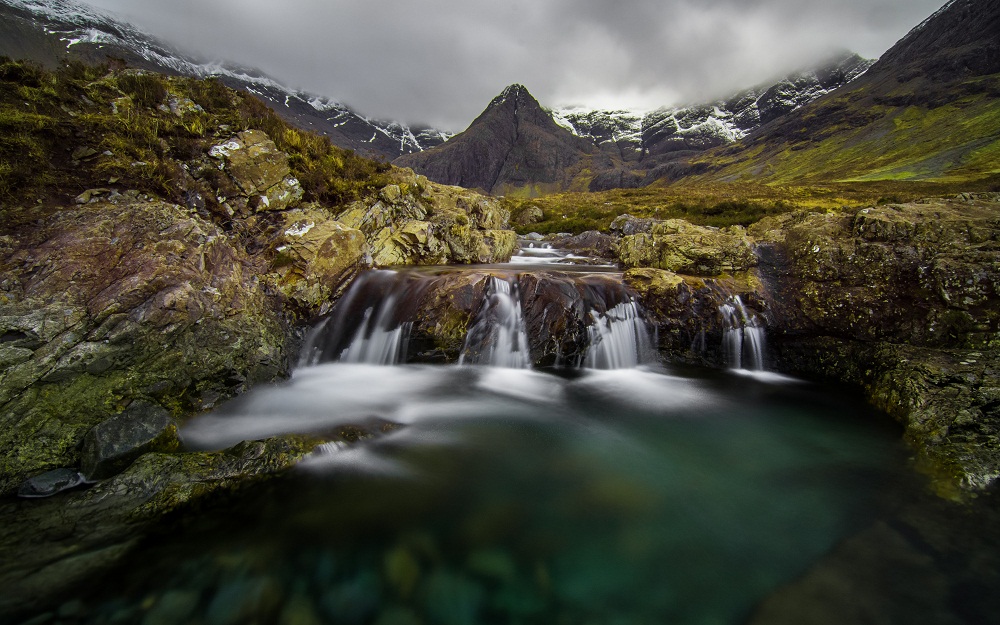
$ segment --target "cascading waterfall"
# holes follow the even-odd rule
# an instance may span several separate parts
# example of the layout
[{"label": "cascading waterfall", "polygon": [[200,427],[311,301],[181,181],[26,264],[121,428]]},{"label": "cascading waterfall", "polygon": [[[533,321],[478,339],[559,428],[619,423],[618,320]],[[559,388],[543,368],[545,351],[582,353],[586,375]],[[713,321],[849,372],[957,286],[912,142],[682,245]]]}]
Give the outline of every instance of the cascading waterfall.
[{"label": "cascading waterfall", "polygon": [[407,341],[412,323],[405,319],[409,314],[403,305],[413,287],[403,274],[386,270],[372,270],[360,276],[337,305],[333,314],[318,324],[306,337],[299,366],[308,366],[330,361],[384,365],[392,365],[405,361]]},{"label": "cascading waterfall", "polygon": [[[406,362],[411,350],[418,361],[437,361],[458,356],[458,363],[509,368],[531,368],[535,361],[555,366],[565,364],[593,369],[629,369],[654,358],[652,334],[626,287],[618,280],[591,273],[546,273],[540,278],[520,273],[491,275],[471,274],[449,268],[435,271],[421,270],[400,271],[374,270],[361,275],[326,317],[305,338],[300,367],[334,361],[386,365]],[[463,312],[473,315],[460,350],[443,353],[434,324],[437,312],[454,315]],[[475,293],[481,293],[482,300],[475,306]],[[528,289],[522,301],[521,289]]]},{"label": "cascading waterfall", "polygon": [[386,301],[378,315],[374,315],[374,308],[369,308],[365,311],[363,324],[359,328],[354,338],[346,348],[340,353],[340,362],[386,365],[397,364],[405,359],[404,347],[411,326],[409,322],[395,324],[393,320],[394,310],[394,299],[391,295]]},{"label": "cascading waterfall", "polygon": [[506,280],[492,276],[487,291],[487,298],[468,334],[458,364],[476,364],[512,368],[530,368],[531,362],[527,332],[516,286]]},{"label": "cascading waterfall", "polygon": [[650,333],[635,301],[627,301],[618,304],[602,314],[591,311],[592,324],[588,326],[589,346],[584,363],[585,367],[595,369],[615,369],[637,367],[651,350]]},{"label": "cascading waterfall", "polygon": [[723,348],[726,355],[728,366],[733,369],[743,369],[760,371],[764,369],[764,328],[758,317],[749,314],[739,296],[732,296],[728,302],[719,307],[726,326],[723,335]]}]

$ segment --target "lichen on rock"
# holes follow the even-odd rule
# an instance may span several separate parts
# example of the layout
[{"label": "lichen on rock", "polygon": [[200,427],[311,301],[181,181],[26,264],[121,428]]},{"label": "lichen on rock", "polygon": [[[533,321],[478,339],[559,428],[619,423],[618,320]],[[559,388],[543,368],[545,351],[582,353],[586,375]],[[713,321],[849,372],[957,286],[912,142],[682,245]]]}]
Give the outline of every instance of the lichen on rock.
[{"label": "lichen on rock", "polygon": [[622,236],[618,245],[618,258],[624,267],[652,267],[689,275],[708,276],[748,270],[757,264],[751,242],[744,229],[738,226],[720,229],[694,225],[678,218],[648,223],[648,230],[639,229],[636,233]]}]

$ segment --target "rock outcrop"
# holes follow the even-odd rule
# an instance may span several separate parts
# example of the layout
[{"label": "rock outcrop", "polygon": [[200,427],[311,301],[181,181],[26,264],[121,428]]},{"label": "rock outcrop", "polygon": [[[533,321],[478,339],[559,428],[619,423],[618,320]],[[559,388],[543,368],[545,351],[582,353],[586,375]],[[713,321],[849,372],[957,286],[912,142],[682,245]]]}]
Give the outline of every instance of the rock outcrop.
[{"label": "rock outcrop", "polygon": [[746,271],[756,265],[756,256],[743,228],[737,226],[721,229],[697,226],[679,218],[650,223],[648,231],[623,236],[618,243],[618,259],[624,267],[651,267],[696,276],[712,276],[727,273]]},{"label": "rock outcrop", "polygon": [[[26,479],[55,469],[80,470],[93,480],[111,477],[145,452],[170,450],[170,444],[136,439],[120,459],[109,449],[81,454],[81,443],[88,434],[95,442],[86,449],[101,448],[102,429],[114,416],[138,414],[140,404],[181,419],[252,386],[287,374],[295,325],[324,314],[362,268],[372,265],[468,263],[506,261],[516,245],[515,233],[507,228],[510,215],[499,201],[466,190],[433,184],[407,171],[394,171],[375,189],[347,207],[302,202],[305,192],[293,173],[290,157],[260,128],[228,135],[220,125],[215,139],[189,141],[182,154],[161,139],[165,160],[169,156],[188,205],[162,200],[151,192],[124,190],[115,183],[73,194],[70,206],[54,201],[24,208],[5,207],[0,245],[0,494],[14,493]],[[79,160],[103,158],[99,152],[76,150],[78,173],[93,165]],[[342,165],[350,158],[316,144],[317,154]],[[191,125],[204,118],[191,102],[179,119]],[[33,494],[68,481],[61,478],[25,488]],[[124,77],[156,86],[158,79],[133,72]],[[119,110],[136,106],[131,99],[120,98]],[[300,143],[309,139],[286,133]]]},{"label": "rock outcrop", "polygon": [[287,369],[287,335],[275,304],[257,286],[265,267],[245,254],[231,236],[179,206],[123,194],[116,202],[98,202],[79,207],[63,207],[33,226],[3,237],[0,253],[0,325],[3,372],[0,376],[0,446],[0,492],[11,492],[25,477],[51,468],[80,466],[78,444],[91,428],[140,400],[159,405],[180,416],[206,407],[259,381],[272,379]]},{"label": "rock outcrop", "polygon": [[769,330],[771,353],[778,368],[863,385],[874,403],[904,423],[907,439],[916,447],[943,489],[957,485],[976,491],[1000,476],[1000,413],[998,409],[1000,325],[1000,225],[995,200],[966,198],[864,208],[852,214],[799,214],[764,220],[749,230],[761,243],[761,275],[768,288],[773,326]]},{"label": "rock outcrop", "polygon": [[516,234],[509,228],[510,212],[497,200],[456,187],[436,184],[405,169],[395,174],[396,182],[383,188],[377,197],[356,202],[348,206],[337,218],[340,222],[363,232],[372,251],[371,259],[374,266],[385,267],[400,265],[429,265],[453,263],[484,263],[507,262],[516,248]]},{"label": "rock outcrop", "polygon": [[722,309],[738,295],[749,316],[766,320],[769,368],[796,375],[857,385],[865,390],[871,402],[900,421],[910,444],[918,451],[919,462],[943,495],[984,489],[1000,476],[1000,222],[996,194],[965,194],[956,198],[876,206],[848,212],[801,212],[767,218],[749,228],[726,231],[701,228],[679,221],[638,220],[624,216],[615,221],[620,258],[629,267],[623,279],[635,291],[651,322],[657,325],[661,351],[673,360],[717,365],[725,361],[720,345],[728,323]]}]

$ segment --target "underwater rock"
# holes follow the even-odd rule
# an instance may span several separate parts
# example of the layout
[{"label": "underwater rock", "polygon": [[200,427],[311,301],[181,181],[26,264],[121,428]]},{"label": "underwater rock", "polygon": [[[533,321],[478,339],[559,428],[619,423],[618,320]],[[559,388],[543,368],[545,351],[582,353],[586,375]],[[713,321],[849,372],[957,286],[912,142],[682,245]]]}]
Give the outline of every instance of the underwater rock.
[{"label": "underwater rock", "polygon": [[83,491],[67,493],[57,499],[21,500],[0,503],[0,544],[5,545],[5,557],[0,564],[0,614],[7,615],[46,607],[66,589],[74,588],[120,562],[135,545],[139,537],[150,531],[168,515],[194,505],[206,505],[217,496],[278,475],[292,467],[314,449],[320,440],[301,436],[280,436],[261,441],[243,442],[223,451],[172,454],[148,453],[141,456],[126,470]]},{"label": "underwater rock", "polygon": [[18,496],[27,498],[48,497],[63,491],[76,487],[86,481],[80,472],[74,469],[62,468],[45,472],[35,476],[23,482],[18,490]]}]

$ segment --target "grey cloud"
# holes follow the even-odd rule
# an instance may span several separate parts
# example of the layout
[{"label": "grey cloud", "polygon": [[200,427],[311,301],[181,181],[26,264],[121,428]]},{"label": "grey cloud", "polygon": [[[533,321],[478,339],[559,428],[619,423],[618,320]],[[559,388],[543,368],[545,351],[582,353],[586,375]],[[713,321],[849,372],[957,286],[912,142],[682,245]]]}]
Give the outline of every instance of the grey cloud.
[{"label": "grey cloud", "polygon": [[257,0],[173,0],[93,0],[89,3],[115,11],[153,34],[208,57],[224,58],[260,68],[287,84],[343,101],[365,115],[462,130],[507,83],[522,82],[545,104],[615,104],[651,107],[729,93],[816,61],[839,48],[877,57],[945,0],[623,0],[612,4],[603,0],[510,0],[502,3],[480,0],[381,0],[287,0],[281,3]]}]

